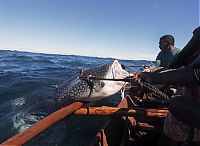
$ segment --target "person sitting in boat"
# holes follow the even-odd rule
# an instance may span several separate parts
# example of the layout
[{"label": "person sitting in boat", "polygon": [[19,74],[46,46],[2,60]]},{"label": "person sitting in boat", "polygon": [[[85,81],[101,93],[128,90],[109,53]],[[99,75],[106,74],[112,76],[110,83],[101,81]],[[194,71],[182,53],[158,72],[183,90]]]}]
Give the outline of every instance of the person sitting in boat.
[{"label": "person sitting in boat", "polygon": [[180,49],[176,48],[174,44],[175,42],[175,40],[173,36],[171,35],[165,35],[161,37],[159,43],[159,47],[161,51],[158,54],[156,58],[156,63],[158,67],[162,67],[166,68],[168,67],[170,63],[174,56],[175,57],[180,51]]},{"label": "person sitting in boat", "polygon": [[200,43],[200,27],[199,27],[193,31],[193,37],[177,56],[178,57],[174,59],[169,66],[169,68],[173,68],[175,69],[162,72],[143,72],[138,75],[138,79],[141,81],[150,83],[151,84],[157,84],[174,85],[184,86],[188,89],[183,95],[172,98],[169,101],[169,110],[170,112],[168,116],[166,117],[164,125],[164,133],[170,138],[176,141],[180,141],[181,142],[185,141],[188,143],[192,141],[200,143],[200,49],[199,51]]},{"label": "person sitting in boat", "polygon": [[151,66],[143,70],[143,72],[152,72],[160,68],[167,68],[169,65],[171,61],[181,50],[175,47],[175,40],[173,36],[171,35],[165,35],[161,37],[160,38],[159,43],[159,47],[161,51],[158,54],[156,58],[156,63]]}]

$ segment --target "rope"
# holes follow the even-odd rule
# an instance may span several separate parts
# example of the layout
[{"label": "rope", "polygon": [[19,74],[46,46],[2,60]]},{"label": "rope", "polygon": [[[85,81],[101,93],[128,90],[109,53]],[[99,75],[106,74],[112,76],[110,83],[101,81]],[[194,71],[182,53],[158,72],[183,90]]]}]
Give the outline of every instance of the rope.
[{"label": "rope", "polygon": [[159,97],[162,97],[158,99],[160,99],[164,100],[162,99],[167,100],[171,98],[168,96],[160,90],[152,85],[146,82],[141,82],[143,83],[140,83],[143,88],[144,89],[148,90],[152,92]]}]

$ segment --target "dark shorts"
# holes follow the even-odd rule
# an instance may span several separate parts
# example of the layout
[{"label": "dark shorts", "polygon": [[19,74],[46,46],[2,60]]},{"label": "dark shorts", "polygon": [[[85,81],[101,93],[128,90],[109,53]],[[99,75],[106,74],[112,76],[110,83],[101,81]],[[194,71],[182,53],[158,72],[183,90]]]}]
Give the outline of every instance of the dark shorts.
[{"label": "dark shorts", "polygon": [[[186,140],[185,139],[189,130],[189,125],[185,124],[182,122],[178,120],[170,113],[169,113],[165,120],[164,125],[164,129],[163,127],[165,135],[172,139],[176,141],[182,142]],[[195,127],[195,132],[194,134],[193,141],[200,143],[200,129],[196,128]]]},{"label": "dark shorts", "polygon": [[200,104],[198,101],[191,97],[183,96],[180,96],[170,99],[169,105],[169,109],[170,113],[168,115],[165,120],[164,127],[164,133],[169,137],[174,140],[179,141],[184,141],[190,128],[189,129],[190,126],[195,127],[195,132],[194,136],[193,141],[200,143]]}]

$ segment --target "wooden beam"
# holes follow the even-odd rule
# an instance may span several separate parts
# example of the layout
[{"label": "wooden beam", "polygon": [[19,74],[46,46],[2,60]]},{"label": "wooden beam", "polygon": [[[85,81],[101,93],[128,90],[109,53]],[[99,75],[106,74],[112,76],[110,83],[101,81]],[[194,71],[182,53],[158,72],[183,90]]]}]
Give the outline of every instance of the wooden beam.
[{"label": "wooden beam", "polygon": [[161,118],[166,117],[169,111],[166,109],[155,109],[137,108],[130,109],[126,108],[108,107],[88,107],[86,108],[81,108],[75,111],[74,114],[79,115],[88,115],[105,116],[113,115],[126,116],[141,116],[152,117],[156,117]]}]

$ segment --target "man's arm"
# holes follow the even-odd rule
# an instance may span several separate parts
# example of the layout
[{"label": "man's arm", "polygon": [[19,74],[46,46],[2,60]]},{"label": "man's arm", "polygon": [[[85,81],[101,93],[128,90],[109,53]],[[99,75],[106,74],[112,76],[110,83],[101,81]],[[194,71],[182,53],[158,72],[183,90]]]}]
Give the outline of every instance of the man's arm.
[{"label": "man's arm", "polygon": [[156,58],[156,63],[155,64],[157,68],[161,66],[161,53],[160,51]]},{"label": "man's arm", "polygon": [[[138,77],[141,78],[141,81],[150,82],[148,83],[155,84],[166,84],[171,85],[169,84],[184,86],[189,86],[193,84],[197,84],[198,80],[197,79],[199,75],[197,75],[195,76],[194,66],[190,66],[182,68],[176,70],[172,70],[161,72],[143,73],[139,74]],[[198,70],[200,70],[199,68]]]},{"label": "man's arm", "polygon": [[190,40],[177,56],[178,57],[173,58],[173,59],[170,64],[168,68],[172,68],[175,69],[185,65],[187,65],[194,61],[194,60],[196,56],[195,55],[197,52],[199,56],[200,44],[200,27],[198,27],[198,29],[197,27],[193,33],[193,37]]}]

